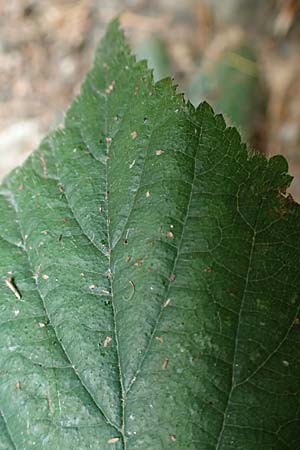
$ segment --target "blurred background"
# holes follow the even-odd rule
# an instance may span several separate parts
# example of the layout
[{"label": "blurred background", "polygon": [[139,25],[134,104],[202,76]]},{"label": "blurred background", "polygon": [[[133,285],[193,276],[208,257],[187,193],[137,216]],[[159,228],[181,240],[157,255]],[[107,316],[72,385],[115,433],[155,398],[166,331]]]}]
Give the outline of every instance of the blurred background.
[{"label": "blurred background", "polygon": [[118,12],[123,11],[121,21],[130,42],[139,58],[148,58],[156,79],[171,75],[180,88],[195,105],[206,98],[218,112],[224,112],[228,123],[236,125],[253,148],[268,154],[284,154],[288,159],[291,173],[295,178],[291,191],[295,200],[300,200],[300,0],[119,0],[0,0],[0,179],[14,167],[22,162],[37,145],[43,135],[62,121],[63,113],[73,96],[77,94],[82,80],[92,61],[96,44],[103,34],[108,23]]}]

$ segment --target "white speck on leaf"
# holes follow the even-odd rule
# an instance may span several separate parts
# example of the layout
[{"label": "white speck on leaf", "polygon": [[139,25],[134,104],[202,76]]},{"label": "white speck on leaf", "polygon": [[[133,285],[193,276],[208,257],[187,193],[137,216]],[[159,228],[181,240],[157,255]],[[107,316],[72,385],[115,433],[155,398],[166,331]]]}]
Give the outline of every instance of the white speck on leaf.
[{"label": "white speck on leaf", "polygon": [[105,339],[104,343],[104,347],[108,347],[110,343],[112,340],[113,339],[109,336],[108,335]]},{"label": "white speck on leaf", "polygon": [[105,92],[106,94],[110,94],[113,90],[116,82],[115,81],[114,79],[109,86],[105,89]]},{"label": "white speck on leaf", "polygon": [[163,306],[164,306],[164,308],[170,305],[171,300],[169,297],[165,302]]}]

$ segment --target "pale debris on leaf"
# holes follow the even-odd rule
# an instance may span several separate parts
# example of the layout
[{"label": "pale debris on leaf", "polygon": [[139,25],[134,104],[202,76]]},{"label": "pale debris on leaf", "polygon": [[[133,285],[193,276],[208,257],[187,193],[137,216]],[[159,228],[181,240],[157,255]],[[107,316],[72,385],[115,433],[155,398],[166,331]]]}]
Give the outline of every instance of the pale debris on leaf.
[{"label": "pale debris on leaf", "polygon": [[116,82],[115,81],[114,79],[109,86],[105,89],[105,92],[106,94],[110,94],[113,90]]},{"label": "pale debris on leaf", "polygon": [[169,358],[165,358],[164,363],[163,361],[162,369],[165,370],[167,369],[169,362]]},{"label": "pale debris on leaf", "polygon": [[174,236],[173,232],[169,231],[166,233],[166,236],[169,238],[173,238]]},{"label": "pale debris on leaf", "polygon": [[118,442],[119,440],[119,438],[117,437],[115,437],[110,439],[106,442],[109,444],[113,444]]},{"label": "pale debris on leaf", "polygon": [[6,280],[5,278],[5,283],[8,288],[14,293],[15,297],[19,300],[21,299],[21,295],[14,283],[13,278],[7,278]]},{"label": "pale debris on leaf", "polygon": [[163,306],[164,308],[168,306],[169,306],[169,305],[171,301],[171,300],[169,297],[165,302]]},{"label": "pale debris on leaf", "polygon": [[113,339],[109,336],[108,335],[105,339],[104,343],[104,347],[108,347],[110,343],[112,340]]}]

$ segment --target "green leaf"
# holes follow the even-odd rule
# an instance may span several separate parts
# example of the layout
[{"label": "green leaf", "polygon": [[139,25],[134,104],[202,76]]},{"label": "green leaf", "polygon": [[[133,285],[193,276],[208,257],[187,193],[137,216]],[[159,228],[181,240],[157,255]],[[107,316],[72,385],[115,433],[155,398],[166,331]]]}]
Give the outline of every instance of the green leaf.
[{"label": "green leaf", "polygon": [[197,450],[278,450],[299,448],[300,361],[299,290],[300,219],[299,207],[284,193],[290,181],[285,160],[279,156],[271,159],[248,151],[235,130],[226,126],[221,116],[216,116],[206,103],[195,109],[178,95],[168,79],[154,84],[144,62],[137,63],[125,44],[117,22],[113,21],[96,55],[95,64],[83,85],[81,94],[74,102],[66,115],[65,127],[50,135],[20,169],[13,172],[1,186],[0,251],[0,449]]}]

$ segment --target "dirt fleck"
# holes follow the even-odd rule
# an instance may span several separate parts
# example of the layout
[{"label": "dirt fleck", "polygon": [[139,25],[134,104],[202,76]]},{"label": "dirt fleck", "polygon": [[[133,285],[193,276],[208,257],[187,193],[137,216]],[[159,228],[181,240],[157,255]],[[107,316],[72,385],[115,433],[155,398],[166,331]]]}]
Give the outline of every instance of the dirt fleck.
[{"label": "dirt fleck", "polygon": [[109,86],[105,89],[105,92],[106,94],[110,94],[113,90],[116,83],[114,79]]},{"label": "dirt fleck", "polygon": [[171,300],[169,297],[165,302],[163,306],[164,308],[170,305],[171,301]]},{"label": "dirt fleck", "polygon": [[174,442],[177,440],[176,435],[172,434],[173,435],[169,435],[170,440]]},{"label": "dirt fleck", "polygon": [[140,258],[137,258],[134,264],[134,266],[138,267],[142,265],[143,259],[139,257]]},{"label": "dirt fleck", "polygon": [[15,385],[15,387],[17,390],[21,389],[21,384],[19,380]]},{"label": "dirt fleck", "polygon": [[130,262],[131,261],[131,257],[129,254],[126,258],[126,262]]},{"label": "dirt fleck", "polygon": [[169,358],[165,358],[164,363],[163,361],[162,369],[165,370],[167,369],[169,362]]},{"label": "dirt fleck", "polygon": [[293,322],[294,327],[295,326],[298,326],[300,323],[300,322],[299,318],[295,318]]},{"label": "dirt fleck", "polygon": [[163,154],[165,152],[163,150],[159,149],[155,151],[156,155],[159,156]]},{"label": "dirt fleck", "polygon": [[132,139],[136,139],[138,135],[139,134],[135,131],[131,132],[131,135]]},{"label": "dirt fleck", "polygon": [[212,267],[209,266],[205,268],[204,271],[205,272],[207,273],[211,273],[212,271]]},{"label": "dirt fleck", "polygon": [[174,238],[174,236],[173,232],[169,231],[166,233],[167,238],[168,237],[169,238]]},{"label": "dirt fleck", "polygon": [[237,290],[234,288],[230,288],[229,291],[230,296],[235,298],[237,295]]},{"label": "dirt fleck", "polygon": [[113,339],[109,336],[108,335],[105,339],[104,343],[104,347],[108,347],[110,343],[112,340]]},{"label": "dirt fleck", "polygon": [[156,336],[155,339],[161,343],[162,345],[164,340],[163,336]]},{"label": "dirt fleck", "polygon": [[119,440],[119,438],[117,437],[115,437],[110,439],[106,442],[109,444],[113,444],[118,442]]},{"label": "dirt fleck", "polygon": [[11,290],[17,299],[19,300],[21,299],[21,295],[16,285],[13,278],[8,278],[4,280],[7,287]]},{"label": "dirt fleck", "polygon": [[171,274],[169,279],[171,280],[169,281],[175,281],[176,279],[176,275],[175,274]]}]

